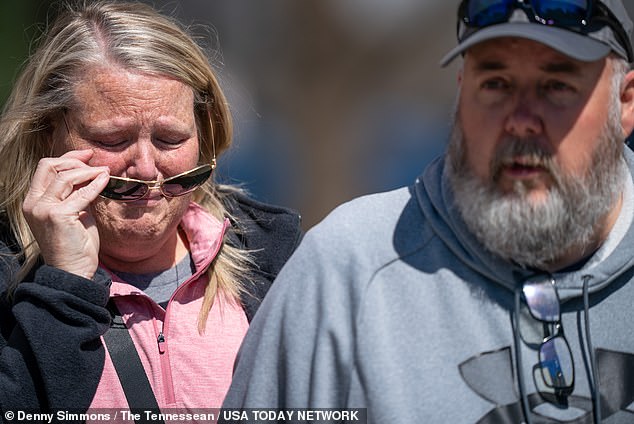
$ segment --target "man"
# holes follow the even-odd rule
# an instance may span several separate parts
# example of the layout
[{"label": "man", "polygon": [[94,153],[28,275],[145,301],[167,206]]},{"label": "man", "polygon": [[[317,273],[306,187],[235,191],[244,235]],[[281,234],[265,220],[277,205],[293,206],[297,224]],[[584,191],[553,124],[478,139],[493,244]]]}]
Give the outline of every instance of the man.
[{"label": "man", "polygon": [[634,332],[634,224],[634,156],[622,143],[634,127],[634,73],[630,72],[632,24],[620,0],[588,1],[502,1],[464,0],[459,9],[459,45],[443,59],[443,65],[463,54],[454,127],[446,153],[428,166],[412,186],[387,193],[363,197],[342,206],[311,231],[281,273],[254,320],[243,345],[225,407],[367,408],[369,423],[634,422]]}]

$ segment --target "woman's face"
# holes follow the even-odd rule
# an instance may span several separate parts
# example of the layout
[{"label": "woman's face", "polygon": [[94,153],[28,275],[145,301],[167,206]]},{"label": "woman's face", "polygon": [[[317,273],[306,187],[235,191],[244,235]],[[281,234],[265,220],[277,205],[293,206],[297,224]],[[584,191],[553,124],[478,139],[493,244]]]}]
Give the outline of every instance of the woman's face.
[{"label": "woman's face", "polygon": [[[199,144],[195,119],[193,93],[191,88],[176,80],[128,71],[119,67],[105,66],[90,69],[81,79],[75,90],[76,106],[65,114],[70,136],[56,137],[56,152],[60,154],[69,150],[91,149],[95,152],[88,165],[109,167],[111,175],[150,181],[160,180],[185,172],[197,166],[199,157]],[[142,199],[123,203],[99,197],[91,206],[100,234],[100,257],[111,257],[121,261],[137,261],[162,253],[165,245],[177,236],[177,227],[191,199],[191,194],[173,198],[164,198],[158,190],[153,190]]]}]

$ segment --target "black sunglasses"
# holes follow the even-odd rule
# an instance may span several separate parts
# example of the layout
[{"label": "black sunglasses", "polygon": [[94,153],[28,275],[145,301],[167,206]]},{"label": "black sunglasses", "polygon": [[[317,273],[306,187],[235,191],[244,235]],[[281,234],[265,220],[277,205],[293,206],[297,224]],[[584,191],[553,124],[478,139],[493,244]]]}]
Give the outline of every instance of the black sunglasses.
[{"label": "black sunglasses", "polygon": [[600,28],[604,25],[608,25],[619,39],[619,43],[626,50],[629,62],[634,61],[631,42],[622,26],[616,17],[599,0],[463,0],[459,8],[459,19],[469,28],[481,28],[506,22],[517,8],[523,9],[531,21],[540,24],[557,27],[584,34]]},{"label": "black sunglasses", "polygon": [[210,177],[215,166],[215,161],[210,164],[204,164],[183,173],[168,178],[161,181],[145,181],[123,177],[111,176],[109,182],[100,194],[103,197],[117,201],[124,202],[132,201],[140,199],[144,197],[153,189],[158,189],[164,197],[171,198],[184,195],[193,191],[205,183]]},{"label": "black sunglasses", "polygon": [[551,277],[539,280],[529,280],[523,284],[523,297],[533,318],[545,324],[544,328],[546,333],[539,347],[537,368],[541,371],[541,376],[546,387],[554,391],[556,396],[565,396],[571,394],[574,388],[574,362],[570,347],[564,335],[561,319],[560,303],[554,281]]}]

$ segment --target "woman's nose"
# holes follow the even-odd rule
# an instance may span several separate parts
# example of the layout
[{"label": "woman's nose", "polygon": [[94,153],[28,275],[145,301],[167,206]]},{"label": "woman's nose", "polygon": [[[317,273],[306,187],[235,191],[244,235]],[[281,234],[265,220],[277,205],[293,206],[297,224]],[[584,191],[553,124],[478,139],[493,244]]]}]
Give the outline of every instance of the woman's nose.
[{"label": "woman's nose", "polygon": [[157,179],[158,172],[157,167],[157,160],[156,149],[151,140],[138,139],[125,153],[129,155],[126,159],[127,166],[127,175],[131,178],[139,179],[148,181]]}]

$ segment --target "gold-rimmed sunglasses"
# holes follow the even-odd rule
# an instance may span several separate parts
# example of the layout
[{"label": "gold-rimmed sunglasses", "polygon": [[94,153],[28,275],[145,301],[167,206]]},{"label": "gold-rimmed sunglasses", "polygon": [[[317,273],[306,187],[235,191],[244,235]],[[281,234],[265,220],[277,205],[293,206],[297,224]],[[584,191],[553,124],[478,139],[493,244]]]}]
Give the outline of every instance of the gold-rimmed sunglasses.
[{"label": "gold-rimmed sunglasses", "polygon": [[195,190],[206,182],[210,177],[215,167],[215,158],[211,164],[206,164],[198,166],[190,170],[163,180],[146,181],[123,177],[111,176],[108,183],[99,196],[121,202],[127,202],[141,199],[147,195],[151,190],[158,189],[164,197],[170,198],[182,196]]},{"label": "gold-rimmed sunglasses", "polygon": [[[216,166],[215,144],[212,140],[213,157],[211,163],[201,165],[177,175],[161,180],[157,180],[147,181],[124,177],[110,176],[109,181],[105,188],[101,192],[99,196],[121,202],[129,202],[141,199],[148,195],[152,190],[159,190],[162,195],[167,198],[179,197],[192,192],[202,185],[211,177],[212,173]],[[65,111],[63,117],[67,132],[70,138],[71,134]]]}]

